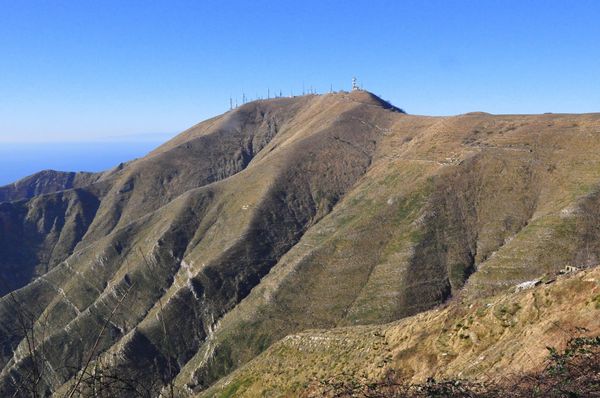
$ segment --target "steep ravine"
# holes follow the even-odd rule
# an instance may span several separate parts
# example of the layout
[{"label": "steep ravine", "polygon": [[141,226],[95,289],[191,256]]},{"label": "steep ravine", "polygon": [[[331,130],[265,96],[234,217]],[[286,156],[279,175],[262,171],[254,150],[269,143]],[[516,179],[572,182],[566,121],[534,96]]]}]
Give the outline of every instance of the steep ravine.
[{"label": "steep ravine", "polygon": [[0,294],[4,295],[29,283],[35,276],[42,275],[69,256],[85,234],[93,221],[100,203],[98,197],[84,189],[75,189],[67,191],[36,197],[27,201],[9,202],[0,204],[0,258]]}]

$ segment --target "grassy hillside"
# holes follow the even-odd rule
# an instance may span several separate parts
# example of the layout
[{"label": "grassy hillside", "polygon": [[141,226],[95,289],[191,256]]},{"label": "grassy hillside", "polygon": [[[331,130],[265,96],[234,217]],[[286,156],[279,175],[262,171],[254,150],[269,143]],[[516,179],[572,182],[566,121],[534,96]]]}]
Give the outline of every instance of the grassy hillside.
[{"label": "grassy hillside", "polygon": [[531,289],[470,301],[454,300],[443,307],[385,325],[348,327],[325,330],[311,330],[288,336],[273,345],[265,352],[200,395],[204,397],[307,396],[331,396],[331,386],[343,383],[365,385],[383,380],[391,370],[402,380],[414,383],[424,383],[428,378],[445,379],[464,379],[481,382],[503,382],[513,375],[538,370],[548,355],[548,347],[562,349],[570,338],[576,335],[598,335],[600,331],[600,267],[573,275],[559,276],[555,283],[540,285]]},{"label": "grassy hillside", "polygon": [[[258,355],[279,340],[302,331],[386,323],[418,314],[458,298],[472,304],[512,290],[517,283],[552,274],[567,265],[589,268],[599,260],[600,115],[491,115],[479,113],[447,117],[408,116],[366,91],[256,101],[199,124],[141,158],[95,176],[86,184],[76,186],[49,184],[42,194],[0,204],[0,271],[18,290],[0,299],[0,333],[4,348],[0,356],[0,393],[9,395],[39,372],[36,387],[42,393],[79,389],[81,368],[120,376],[157,391],[166,386],[186,395],[199,393]],[[34,339],[13,327],[23,322],[15,306],[24,310]],[[31,350],[31,339],[44,355]]]}]

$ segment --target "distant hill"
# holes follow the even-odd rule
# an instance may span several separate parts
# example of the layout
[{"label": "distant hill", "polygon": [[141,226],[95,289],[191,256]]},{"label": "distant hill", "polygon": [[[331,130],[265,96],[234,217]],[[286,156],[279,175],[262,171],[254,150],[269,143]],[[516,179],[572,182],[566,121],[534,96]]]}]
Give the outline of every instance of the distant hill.
[{"label": "distant hill", "polygon": [[[175,390],[180,395],[237,393],[223,383],[245,384],[239,391],[262,392],[269,386],[297,394],[318,375],[331,376],[351,368],[374,375],[392,366],[411,376],[439,373],[442,354],[455,355],[452,371],[464,365],[457,332],[448,336],[448,346],[424,351],[422,362],[396,348],[390,361],[374,369],[385,358],[366,346],[380,340],[360,334],[373,332],[406,336],[423,327],[423,339],[433,346],[444,342],[426,336],[456,328],[471,341],[469,360],[475,358],[480,343],[463,328],[440,320],[446,315],[458,323],[491,300],[508,305],[517,284],[552,276],[565,267],[594,268],[600,261],[600,114],[496,115],[473,113],[449,117],[411,116],[368,92],[362,91],[255,101],[198,124],[143,157],[102,173],[80,174],[45,171],[0,189],[0,273],[3,283],[0,305],[0,396],[10,396],[26,385],[41,395],[77,391],[84,395],[112,381],[104,396],[132,396],[139,388],[152,397]],[[294,350],[340,333],[350,342],[323,357],[307,355],[294,364],[285,355],[291,344]],[[501,347],[503,334],[527,335],[523,328],[498,329],[488,312],[476,337],[488,347]],[[277,376],[261,378],[273,363],[284,364]],[[572,311],[597,309],[582,299]],[[585,321],[587,333],[599,332],[599,324]],[[455,311],[433,309],[461,300]],[[514,299],[520,306],[532,305],[522,294]],[[598,294],[595,285],[576,294]],[[550,306],[543,313],[562,321]],[[481,368],[497,370],[492,362],[484,361]],[[549,290],[551,295],[570,294],[568,290]],[[398,339],[387,342],[406,347]]]},{"label": "distant hill", "polygon": [[99,176],[99,174],[79,172],[80,173],[70,172],[63,172],[51,170],[45,170],[20,180],[12,184],[6,186],[0,187],[0,202],[17,201],[23,199],[29,199],[36,196],[88,185],[94,182]]}]

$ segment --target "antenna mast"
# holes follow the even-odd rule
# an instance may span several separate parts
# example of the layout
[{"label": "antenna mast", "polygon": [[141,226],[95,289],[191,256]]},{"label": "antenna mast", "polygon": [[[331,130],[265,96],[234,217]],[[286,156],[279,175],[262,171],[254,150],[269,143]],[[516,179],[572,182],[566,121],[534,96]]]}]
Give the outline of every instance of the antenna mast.
[{"label": "antenna mast", "polygon": [[357,82],[357,78],[355,77],[353,77],[352,80],[352,91],[355,91],[360,89]]}]

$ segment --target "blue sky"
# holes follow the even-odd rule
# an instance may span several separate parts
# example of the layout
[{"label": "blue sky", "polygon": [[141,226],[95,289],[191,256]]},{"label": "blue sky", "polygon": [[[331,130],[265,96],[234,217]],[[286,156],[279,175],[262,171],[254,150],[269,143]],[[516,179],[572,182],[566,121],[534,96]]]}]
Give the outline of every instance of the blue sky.
[{"label": "blue sky", "polygon": [[324,1],[173,1],[52,1],[0,0],[0,142],[93,141],[159,141],[204,119],[227,110],[230,96],[267,96],[267,91],[300,94],[303,85],[323,92],[349,88],[353,74],[366,88],[412,113],[438,115],[483,111],[494,113],[600,112],[600,1],[490,1],[426,1]]}]

